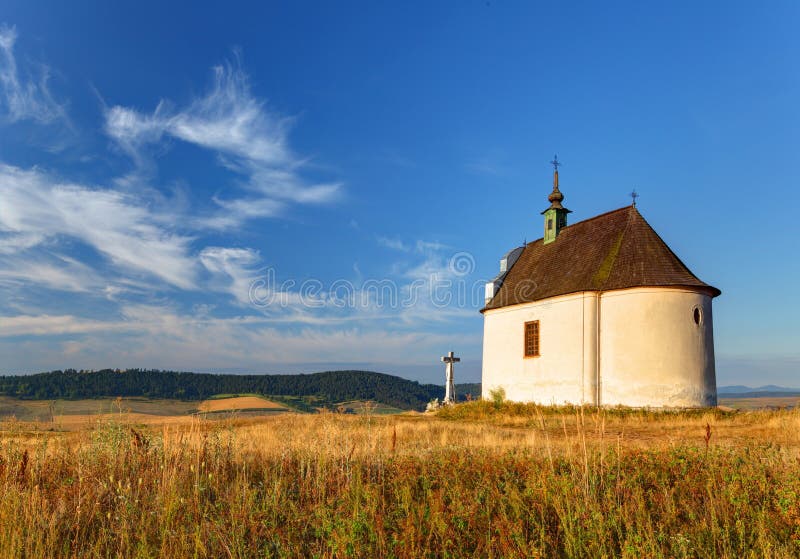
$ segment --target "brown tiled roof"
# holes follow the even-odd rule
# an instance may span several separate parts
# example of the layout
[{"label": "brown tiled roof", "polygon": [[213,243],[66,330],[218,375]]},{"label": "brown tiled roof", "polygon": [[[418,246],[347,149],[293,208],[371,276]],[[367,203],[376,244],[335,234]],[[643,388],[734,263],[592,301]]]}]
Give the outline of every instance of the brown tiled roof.
[{"label": "brown tiled roof", "polygon": [[502,285],[484,310],[540,300],[559,295],[585,291],[601,291],[648,286],[671,286],[696,288],[717,297],[721,291],[700,281],[671,250],[639,213],[635,206],[627,206],[563,228],[555,241],[545,245],[542,239],[529,243],[506,276]]}]

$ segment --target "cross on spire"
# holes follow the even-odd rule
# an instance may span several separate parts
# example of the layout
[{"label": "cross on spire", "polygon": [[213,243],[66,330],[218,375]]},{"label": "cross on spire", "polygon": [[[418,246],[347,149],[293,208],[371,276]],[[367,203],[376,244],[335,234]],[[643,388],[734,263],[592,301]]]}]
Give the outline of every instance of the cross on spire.
[{"label": "cross on spire", "polygon": [[632,204],[635,208],[636,204],[636,199],[641,196],[636,192],[635,188],[629,195],[631,196],[632,200]]},{"label": "cross on spire", "polygon": [[562,165],[558,160],[557,155],[554,155],[554,159],[550,163],[554,166],[553,184],[554,192],[558,191],[559,186],[558,167]]},{"label": "cross on spire", "polygon": [[559,174],[558,167],[563,164],[557,160],[559,159],[556,153],[553,160],[549,163],[554,166],[553,179],[553,189],[547,199],[552,205],[542,213],[545,217],[545,234],[543,240],[543,244],[547,244],[555,240],[562,228],[567,226],[567,222],[566,215],[571,211],[563,207],[562,203],[564,196],[559,189]]}]

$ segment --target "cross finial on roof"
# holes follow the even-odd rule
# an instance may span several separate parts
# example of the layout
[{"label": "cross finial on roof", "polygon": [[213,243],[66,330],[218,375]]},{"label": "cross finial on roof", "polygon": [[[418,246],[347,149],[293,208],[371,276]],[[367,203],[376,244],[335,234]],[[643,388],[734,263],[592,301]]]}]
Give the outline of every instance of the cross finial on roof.
[{"label": "cross finial on roof", "polygon": [[550,207],[541,213],[545,216],[545,231],[544,244],[551,242],[557,237],[561,229],[567,226],[566,214],[571,213],[568,209],[563,207],[562,203],[564,199],[564,195],[560,192],[559,185],[559,173],[558,169],[562,164],[558,159],[557,153],[554,158],[550,163],[554,166],[553,179],[553,189],[547,198],[550,203]]},{"label": "cross finial on roof", "polygon": [[636,204],[636,200],[640,195],[636,192],[635,188],[630,194],[630,195],[632,199],[632,204],[635,208]]},{"label": "cross finial on roof", "polygon": [[558,160],[556,154],[553,159],[550,163],[553,165],[554,169],[553,182],[554,192],[558,190],[559,185],[558,174],[558,167],[562,165]]}]

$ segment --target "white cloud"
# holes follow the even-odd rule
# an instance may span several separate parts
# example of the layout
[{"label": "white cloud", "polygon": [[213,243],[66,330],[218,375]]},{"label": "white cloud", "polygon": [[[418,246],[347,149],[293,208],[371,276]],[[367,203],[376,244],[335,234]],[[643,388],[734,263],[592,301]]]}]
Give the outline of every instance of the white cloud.
[{"label": "white cloud", "polygon": [[250,288],[259,273],[252,268],[259,262],[259,256],[257,251],[249,249],[214,247],[206,247],[200,254],[200,259],[203,265],[213,276],[211,287],[232,294],[240,304],[246,305],[250,303]]},{"label": "white cloud", "polygon": [[417,240],[415,245],[415,249],[417,253],[426,254],[439,251],[445,250],[451,248],[447,245],[435,241],[431,242],[432,241]]},{"label": "white cloud", "polygon": [[[83,242],[107,258],[113,271],[159,279],[182,290],[199,288],[198,275],[204,268],[211,273],[211,288],[229,292],[241,303],[248,301],[244,283],[258,253],[252,250],[214,247],[192,254],[193,235],[205,229],[231,229],[252,218],[281,216],[292,203],[306,204],[327,202],[335,198],[341,188],[335,183],[312,184],[302,179],[297,170],[306,163],[290,151],[287,137],[290,120],[267,111],[263,102],[252,96],[245,74],[236,66],[215,67],[211,91],[178,111],[162,101],[151,114],[120,106],[105,109],[106,131],[136,162],[138,171],[111,181],[112,189],[60,180],[39,169],[24,169],[0,163],[0,258],[5,271],[0,276],[6,286],[33,284],[69,291],[99,290],[112,300],[128,289],[117,280],[112,282],[82,263],[57,256],[59,252],[69,253],[68,243]],[[232,185],[246,192],[224,193],[211,198],[219,210],[191,215],[188,200],[168,200],[157,190],[148,186],[142,171],[152,162],[146,147],[167,137],[183,140],[216,152],[225,167],[246,178],[232,181]],[[14,29],[0,28],[0,46],[4,57],[3,90],[14,99],[15,114],[22,115],[19,95],[27,86],[19,80],[12,50],[17,35]],[[35,101],[48,91],[28,87]],[[281,297],[294,300],[292,293],[281,293]],[[27,108],[46,106],[28,103]]]},{"label": "white cloud", "polygon": [[15,233],[3,232],[0,228],[0,255],[9,254],[13,254],[22,250],[33,247],[43,242],[44,236],[37,233]]},{"label": "white cloud", "polygon": [[[276,114],[251,93],[247,78],[238,66],[216,67],[209,92],[180,108],[161,101],[151,113],[120,105],[105,108],[105,131],[136,164],[134,173],[97,185],[64,180],[38,168],[25,169],[0,163],[0,290],[15,296],[0,318],[0,347],[18,343],[41,350],[19,362],[61,364],[66,355],[81,367],[147,365],[178,368],[239,367],[261,368],[270,363],[348,362],[409,363],[409,351],[448,345],[461,335],[447,336],[414,326],[463,317],[473,310],[440,308],[426,296],[411,308],[383,301],[384,282],[392,283],[394,299],[401,298],[421,276],[430,284],[444,265],[441,243],[409,242],[380,236],[377,242],[400,252],[418,267],[404,263],[396,283],[385,280],[351,289],[355,304],[348,304],[338,292],[315,292],[313,282],[301,285],[259,283],[259,254],[255,249],[196,245],[204,229],[233,229],[249,219],[282,216],[295,204],[325,204],[339,197],[342,185],[334,181],[313,182],[303,175],[310,163],[290,150],[288,136],[292,121]],[[155,161],[154,154],[171,140],[190,143],[212,152],[233,179],[212,198],[213,210],[192,213],[192,203],[179,192],[170,198],[144,180]],[[0,110],[7,105],[9,118],[51,122],[64,112],[51,99],[45,79],[36,83],[21,79],[13,55],[16,31],[0,27]],[[65,300],[55,311],[51,302],[24,296],[31,285],[76,293],[75,299],[85,300],[88,294],[109,299],[118,316],[105,321],[80,317],[82,311]],[[208,298],[188,314],[165,302],[164,289],[205,289]],[[219,292],[232,296],[244,316],[221,318],[212,316]],[[259,307],[250,300],[255,285],[255,294],[271,304]],[[21,336],[37,338],[38,342],[16,339]]]},{"label": "white cloud", "polygon": [[126,329],[130,330],[136,328],[134,325],[117,322],[100,321],[81,318],[70,315],[61,315],[53,316],[44,314],[35,316],[27,315],[0,317],[0,337],[6,337],[28,335],[54,335],[87,334],[98,332],[108,332]]},{"label": "white cloud", "polygon": [[378,236],[376,240],[379,245],[390,249],[399,251],[404,252],[408,252],[410,249],[403,241],[399,239],[382,236]]},{"label": "white cloud", "polygon": [[142,115],[134,110],[116,106],[106,110],[105,115],[106,120],[105,124],[106,130],[116,142],[139,162],[139,151],[142,144],[155,142],[161,139],[165,130],[165,118],[162,114],[164,104],[160,102],[152,115]]},{"label": "white cloud", "polygon": [[263,217],[276,217],[281,215],[286,208],[286,204],[277,200],[266,198],[238,198],[227,200],[214,197],[213,201],[225,211],[215,213],[211,215],[195,219],[195,224],[200,227],[208,227],[214,229],[226,229],[235,227],[244,219]]},{"label": "white cloud", "polygon": [[86,292],[96,288],[104,287],[102,281],[94,270],[82,263],[72,258],[61,255],[40,254],[33,258],[21,255],[0,256],[0,286],[19,287],[36,284],[49,288],[63,291]]},{"label": "white cloud", "polygon": [[[414,359],[409,357],[408,348],[413,347],[417,356],[428,354],[434,355],[457,342],[466,343],[463,335],[438,334],[352,328],[331,330],[309,327],[294,330],[276,329],[268,320],[256,317],[211,318],[194,314],[180,314],[168,308],[145,305],[123,307],[121,319],[110,321],[82,319],[68,315],[0,316],[0,339],[16,336],[70,336],[70,357],[82,367],[151,366],[180,369],[245,367],[257,370],[283,363],[343,363],[356,361],[383,364],[389,366],[413,363]],[[52,353],[59,358],[64,355],[67,348],[51,342]],[[62,363],[52,355],[45,355],[48,363]]]},{"label": "white cloud", "polygon": [[408,244],[399,238],[383,236],[377,236],[376,241],[378,245],[398,251],[403,252],[414,252],[418,254],[429,255],[450,248],[442,243],[422,240],[418,240],[412,244]]},{"label": "white cloud", "polygon": [[64,107],[55,101],[48,87],[49,69],[45,66],[41,66],[38,79],[27,79],[20,74],[14,53],[14,48],[17,38],[16,28],[0,25],[0,108],[4,108],[7,118],[12,122],[26,119],[30,119],[43,123],[49,123],[59,119],[66,119]]},{"label": "white cloud", "polygon": [[396,262],[388,276],[364,278],[356,268],[357,282],[342,278],[326,285],[312,278],[303,283],[277,286],[273,270],[267,269],[266,290],[256,289],[251,304],[273,322],[316,325],[368,324],[383,328],[423,328],[436,322],[441,325],[479,318],[477,311],[483,303],[484,282],[472,276],[475,264],[473,257],[469,253],[446,251],[447,246],[437,242],[418,241],[412,245],[393,238],[375,237],[380,244],[402,252],[405,262]]},{"label": "white cloud", "polygon": [[317,204],[334,201],[342,190],[339,182],[311,183],[301,177],[299,170],[307,163],[292,152],[288,145],[288,135],[291,119],[280,117],[267,110],[265,104],[252,95],[247,77],[238,65],[215,66],[213,85],[207,94],[179,110],[170,109],[163,100],[150,115],[128,107],[114,106],[105,110],[105,131],[141,166],[147,166],[145,146],[161,141],[166,135],[216,152],[225,167],[246,179],[231,183],[251,193],[248,197],[213,199],[224,211],[203,221],[206,227],[231,228],[248,219],[280,215],[286,203]]},{"label": "white cloud", "polygon": [[[3,238],[5,252],[30,247],[33,239],[45,239],[56,240],[63,236],[79,240],[91,246],[118,266],[143,274],[156,277],[176,287],[187,289],[195,287],[196,261],[187,254],[191,238],[166,229],[143,202],[129,195],[107,189],[93,189],[85,186],[60,182],[37,170],[24,170],[0,163],[0,190],[4,200],[0,208],[0,230],[12,234]],[[14,239],[21,240],[15,248]]]},{"label": "white cloud", "polygon": [[246,75],[237,67],[227,65],[214,67],[214,81],[212,89],[206,96],[195,101],[184,111],[177,114],[168,121],[167,129],[172,135],[185,141],[240,158],[278,168],[296,163],[287,146],[288,119],[276,117],[264,110],[264,104],[252,97]]}]

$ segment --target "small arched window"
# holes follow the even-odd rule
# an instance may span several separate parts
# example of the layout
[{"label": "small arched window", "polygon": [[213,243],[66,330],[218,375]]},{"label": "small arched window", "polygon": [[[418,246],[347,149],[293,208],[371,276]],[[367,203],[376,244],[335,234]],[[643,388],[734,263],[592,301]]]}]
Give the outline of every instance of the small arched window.
[{"label": "small arched window", "polygon": [[695,323],[695,324],[699,326],[702,322],[702,312],[700,308],[701,307],[695,307],[693,311],[693,319]]}]

